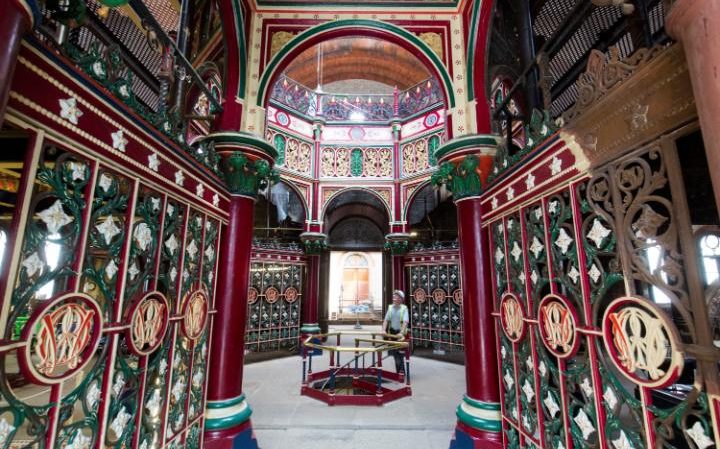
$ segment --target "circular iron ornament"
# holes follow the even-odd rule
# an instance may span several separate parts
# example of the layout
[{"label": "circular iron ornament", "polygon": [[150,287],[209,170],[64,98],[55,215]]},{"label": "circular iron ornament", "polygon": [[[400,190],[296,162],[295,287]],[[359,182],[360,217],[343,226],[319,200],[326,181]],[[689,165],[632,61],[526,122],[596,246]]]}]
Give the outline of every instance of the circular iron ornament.
[{"label": "circular iron ornament", "polygon": [[27,343],[23,351],[19,353],[19,363],[21,371],[32,382],[43,385],[57,384],[68,378],[91,362],[100,342],[103,325],[103,318],[101,308],[90,296],[79,293],[69,293],[55,298],[34,311],[22,331],[21,339]]},{"label": "circular iron ornament", "polygon": [[432,298],[435,304],[440,305],[442,305],[446,300],[446,294],[444,290],[439,288],[436,289],[432,291]]},{"label": "circular iron ornament", "polygon": [[621,373],[635,383],[650,388],[662,388],[671,384],[678,378],[682,371],[684,363],[684,354],[679,351],[680,345],[679,334],[673,322],[662,310],[649,300],[641,297],[625,296],[616,299],[606,308],[602,322],[603,341],[611,359]]},{"label": "circular iron ornament", "polygon": [[132,352],[140,356],[148,355],[153,352],[161,345],[169,324],[169,303],[166,297],[161,293],[156,290],[145,295],[141,299],[131,306],[128,316],[130,317],[130,326],[126,332],[126,339]]},{"label": "circular iron ornament", "polygon": [[289,118],[287,114],[279,110],[276,114],[275,118],[276,118],[277,122],[283,126],[288,126],[290,122]]},{"label": "circular iron ornament", "polygon": [[254,304],[257,301],[259,293],[258,290],[251,286],[248,290],[248,298],[247,300],[250,305]]},{"label": "circular iron ornament", "polygon": [[413,292],[413,296],[415,300],[415,302],[420,304],[424,303],[427,299],[427,294],[424,289],[420,288],[418,288]]},{"label": "circular iron ornament", "polygon": [[266,301],[270,304],[272,304],[276,302],[279,298],[279,291],[274,287],[270,287],[265,290],[265,295]]},{"label": "circular iron ornament", "polygon": [[577,324],[579,320],[576,310],[565,298],[554,294],[549,294],[542,299],[538,308],[538,324],[544,345],[551,353],[561,359],[565,359],[570,357],[575,354],[579,346],[580,341],[577,337]]},{"label": "circular iron ornament", "polygon": [[285,291],[284,296],[285,294],[285,300],[289,303],[293,303],[297,300],[298,296],[298,292],[296,288],[294,287],[288,287]]},{"label": "circular iron ornament", "polygon": [[201,336],[207,323],[209,303],[207,294],[203,289],[199,289],[187,294],[183,306],[183,319],[181,325],[183,334],[189,339],[195,341]]},{"label": "circular iron ornament", "polygon": [[430,128],[434,126],[438,123],[439,116],[435,113],[432,113],[427,116],[426,117],[424,121],[424,125],[426,128]]},{"label": "circular iron ornament", "polygon": [[461,306],[462,304],[462,290],[460,289],[455,289],[452,296],[453,301],[456,305]]},{"label": "circular iron ornament", "polygon": [[506,336],[513,343],[519,342],[524,336],[526,328],[524,320],[525,315],[520,300],[512,293],[506,293],[501,297],[500,308],[500,317],[501,325]]}]

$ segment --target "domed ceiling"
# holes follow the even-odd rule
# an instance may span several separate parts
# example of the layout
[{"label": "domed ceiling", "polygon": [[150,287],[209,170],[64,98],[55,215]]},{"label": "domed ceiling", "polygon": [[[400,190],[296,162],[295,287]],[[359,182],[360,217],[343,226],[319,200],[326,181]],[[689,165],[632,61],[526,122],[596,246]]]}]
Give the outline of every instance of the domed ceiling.
[{"label": "domed ceiling", "polygon": [[[315,89],[320,82],[323,87],[331,83],[350,80],[370,80],[390,86],[396,86],[402,91],[428,79],[431,75],[427,69],[413,54],[399,46],[389,42],[371,38],[346,37],[334,39],[308,49],[295,58],[285,71],[285,75],[308,88]],[[318,71],[318,58],[321,63],[321,70]]]}]

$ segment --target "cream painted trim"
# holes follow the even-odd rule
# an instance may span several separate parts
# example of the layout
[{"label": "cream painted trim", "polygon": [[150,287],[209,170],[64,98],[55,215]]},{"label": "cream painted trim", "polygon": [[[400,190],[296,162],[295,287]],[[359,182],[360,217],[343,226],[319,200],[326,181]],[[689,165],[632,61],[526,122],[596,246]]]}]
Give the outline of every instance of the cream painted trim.
[{"label": "cream painted trim", "polygon": [[486,410],[475,407],[464,401],[460,403],[460,407],[463,411],[472,416],[481,419],[486,420],[501,421],[502,417],[500,410]]}]

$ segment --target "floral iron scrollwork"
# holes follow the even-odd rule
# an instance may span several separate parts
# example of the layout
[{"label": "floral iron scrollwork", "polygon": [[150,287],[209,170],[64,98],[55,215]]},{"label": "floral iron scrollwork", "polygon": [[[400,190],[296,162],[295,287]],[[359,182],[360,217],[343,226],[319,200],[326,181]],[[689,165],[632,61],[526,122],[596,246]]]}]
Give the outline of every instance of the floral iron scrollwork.
[{"label": "floral iron scrollwork", "polygon": [[226,184],[231,193],[256,197],[259,190],[264,188],[271,183],[279,181],[279,176],[267,161],[261,159],[255,160],[250,160],[247,156],[240,152],[234,152],[222,160],[221,168]]}]

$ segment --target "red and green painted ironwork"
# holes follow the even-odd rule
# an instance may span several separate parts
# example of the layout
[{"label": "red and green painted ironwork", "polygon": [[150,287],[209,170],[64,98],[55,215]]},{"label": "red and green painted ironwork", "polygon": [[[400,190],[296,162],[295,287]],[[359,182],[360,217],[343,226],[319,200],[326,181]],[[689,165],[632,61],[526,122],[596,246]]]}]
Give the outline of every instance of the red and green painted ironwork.
[{"label": "red and green painted ironwork", "polygon": [[407,288],[410,300],[411,330],[413,345],[423,347],[431,347],[439,349],[458,350],[463,348],[463,331],[462,292],[460,284],[460,269],[457,260],[453,263],[444,262],[437,256],[434,261],[430,261],[419,264],[406,261],[406,267],[408,278]]},{"label": "red and green painted ironwork", "polygon": [[252,261],[250,268],[250,286],[247,299],[248,307],[247,325],[245,337],[245,346],[248,351],[258,352],[297,347],[300,330],[302,307],[302,300],[304,289],[303,279],[306,268],[304,263],[295,264],[257,261]]}]

